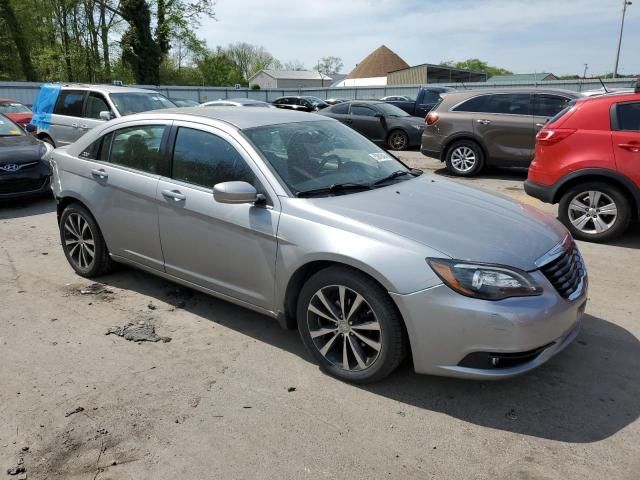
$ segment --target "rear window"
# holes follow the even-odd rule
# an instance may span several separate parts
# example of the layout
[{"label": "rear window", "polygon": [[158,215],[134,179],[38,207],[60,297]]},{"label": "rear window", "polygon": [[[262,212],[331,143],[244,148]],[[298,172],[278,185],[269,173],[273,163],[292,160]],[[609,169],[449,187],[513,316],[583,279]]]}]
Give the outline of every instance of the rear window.
[{"label": "rear window", "polygon": [[640,102],[632,102],[628,103],[619,104],[616,106],[618,125],[618,130],[629,131],[640,131]]},{"label": "rear window", "polygon": [[452,109],[452,111],[471,112],[484,112],[486,107],[485,107],[488,96],[486,95],[480,95],[465,101]]}]

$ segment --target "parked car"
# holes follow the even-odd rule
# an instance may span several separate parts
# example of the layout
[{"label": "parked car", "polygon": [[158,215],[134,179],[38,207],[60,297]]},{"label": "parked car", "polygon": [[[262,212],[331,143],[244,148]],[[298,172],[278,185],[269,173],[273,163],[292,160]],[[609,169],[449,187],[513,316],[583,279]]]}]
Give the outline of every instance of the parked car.
[{"label": "parked car", "polygon": [[280,97],[271,103],[277,108],[300,111],[312,112],[321,110],[329,106],[326,102],[317,97],[311,96],[288,96],[284,97]]},{"label": "parked car", "polygon": [[171,98],[170,101],[178,107],[195,107],[200,105],[200,103],[194,100],[189,99],[177,98]]},{"label": "parked car", "polygon": [[405,150],[411,147],[420,145],[421,134],[424,128],[423,120],[411,116],[397,107],[381,101],[351,101],[332,106],[318,113],[333,118],[349,126],[380,146],[386,145],[395,150]]},{"label": "parked car", "polygon": [[528,167],[533,157],[536,134],[549,118],[555,115],[574,99],[583,97],[579,92],[559,90],[518,88],[498,90],[492,89],[444,93],[443,99],[426,117],[421,149],[423,154],[437,158],[446,163],[447,168],[452,174],[462,176],[473,176],[481,172],[484,166]]},{"label": "parked car", "polygon": [[[93,130],[68,148],[55,150],[51,155],[62,247],[71,266],[80,276],[93,277],[106,272],[114,261],[125,263],[278,319],[283,327],[298,328],[303,342],[324,371],[348,382],[363,383],[379,380],[393,371],[410,351],[416,372],[468,378],[491,379],[507,378],[536,368],[568,345],[577,335],[587,296],[587,275],[578,249],[565,228],[550,216],[510,200],[410,169],[352,129],[322,115],[268,109],[201,109],[188,112],[158,111],[117,119]],[[558,267],[571,266],[567,276],[558,276]]]},{"label": "parked car", "polygon": [[21,103],[14,100],[0,98],[0,114],[2,114],[24,129],[29,123],[31,121],[32,115],[31,109]]},{"label": "parked car", "polygon": [[54,148],[36,139],[33,135],[28,135],[20,127],[5,115],[0,114],[0,199],[4,199],[51,194],[50,181],[50,170],[48,162],[44,158]]},{"label": "parked car", "polygon": [[[58,90],[53,110],[45,113],[50,115],[50,119],[37,127],[37,137],[55,147],[67,145],[74,142],[88,131],[108,120],[146,111],[165,108],[172,108],[176,106],[172,101],[155,91],[136,88],[105,85],[81,85],[70,84],[52,87]],[[34,113],[38,112],[38,100],[34,108]]]},{"label": "parked car", "polygon": [[637,219],[640,211],[640,86],[635,93],[610,94],[577,101],[556,116],[538,133],[535,158],[530,167],[525,189],[528,194],[548,203],[559,203],[559,218],[576,238],[589,241],[602,242],[610,241],[624,232],[632,219]]},{"label": "parked car", "polygon": [[381,100],[390,103],[405,111],[410,115],[424,118],[428,112],[432,110],[441,100],[441,94],[448,92],[456,91],[453,88],[440,86],[430,86],[426,87],[421,87],[418,92],[416,99],[406,96],[393,96],[385,97]]},{"label": "parked car", "polygon": [[222,99],[213,101],[209,101],[202,104],[201,103],[201,107],[219,107],[223,106],[244,107],[254,107],[275,108],[270,103],[258,100],[251,99],[247,98],[232,98],[230,99]]},{"label": "parked car", "polygon": [[325,102],[326,103],[329,105],[337,105],[335,104],[346,102],[350,100],[343,98],[329,98],[331,99],[326,99]]}]

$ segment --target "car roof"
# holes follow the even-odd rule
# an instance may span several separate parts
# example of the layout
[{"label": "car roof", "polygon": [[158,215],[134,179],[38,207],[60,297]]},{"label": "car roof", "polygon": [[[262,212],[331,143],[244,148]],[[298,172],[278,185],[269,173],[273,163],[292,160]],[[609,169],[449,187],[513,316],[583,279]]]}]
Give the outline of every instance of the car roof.
[{"label": "car roof", "polygon": [[258,107],[250,109],[243,109],[235,107],[222,107],[214,109],[210,109],[199,107],[183,107],[158,110],[151,112],[129,115],[120,119],[124,121],[159,119],[169,119],[198,121],[198,119],[209,119],[227,123],[241,130],[269,125],[310,121],[327,121],[328,117],[309,113],[290,110],[265,107]]},{"label": "car roof", "polygon": [[581,98],[585,96],[577,91],[562,89],[540,88],[527,88],[515,87],[513,88],[486,88],[480,89],[458,90],[447,92],[443,92],[443,97],[447,99],[464,99],[479,95],[500,94],[513,94],[522,93],[529,94],[533,93],[548,94],[556,94],[565,95],[574,98]]},{"label": "car roof", "polygon": [[157,94],[157,91],[133,87],[116,86],[107,84],[103,85],[97,84],[64,84],[60,86],[64,90],[86,90],[95,91],[103,93],[152,93]]},{"label": "car roof", "polygon": [[0,98],[0,102],[9,102],[18,103],[23,104],[17,100],[8,98]]},{"label": "car roof", "polygon": [[589,96],[579,99],[580,102],[593,102],[612,103],[624,101],[640,101],[640,93],[636,93],[633,91],[628,91],[624,92],[613,92],[606,94],[595,96]]}]

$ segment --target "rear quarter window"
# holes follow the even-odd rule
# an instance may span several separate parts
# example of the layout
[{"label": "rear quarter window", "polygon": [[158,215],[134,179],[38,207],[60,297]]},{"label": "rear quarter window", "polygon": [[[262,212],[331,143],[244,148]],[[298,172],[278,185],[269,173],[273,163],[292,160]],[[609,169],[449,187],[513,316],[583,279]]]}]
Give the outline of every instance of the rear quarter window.
[{"label": "rear quarter window", "polygon": [[467,112],[485,112],[486,108],[487,100],[490,97],[487,95],[480,95],[464,101],[453,108],[452,111]]},{"label": "rear quarter window", "polygon": [[616,105],[616,116],[617,124],[615,129],[623,131],[640,131],[640,102],[630,102],[628,103],[621,103]]},{"label": "rear quarter window", "polygon": [[63,90],[60,93],[56,102],[53,114],[69,116],[82,117],[83,104],[85,95],[84,91]]}]

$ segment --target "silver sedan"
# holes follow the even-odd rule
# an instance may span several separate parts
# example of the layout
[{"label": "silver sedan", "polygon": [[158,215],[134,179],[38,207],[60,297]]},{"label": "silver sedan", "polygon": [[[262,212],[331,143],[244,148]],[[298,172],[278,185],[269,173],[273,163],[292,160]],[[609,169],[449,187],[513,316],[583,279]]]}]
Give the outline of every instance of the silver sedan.
[{"label": "silver sedan", "polygon": [[220,107],[167,110],[129,116],[98,126],[68,148],[56,150],[50,155],[62,246],[70,264],[80,276],[92,277],[106,273],[114,262],[121,262],[276,318],[284,328],[298,328],[302,340],[322,369],[335,377],[354,383],[376,382],[393,371],[409,353],[418,373],[474,378],[499,379],[524,373],[544,363],[576,338],[587,297],[587,276],[580,252],[561,223],[528,206],[413,170],[351,129],[334,120],[318,115],[273,109]]}]

